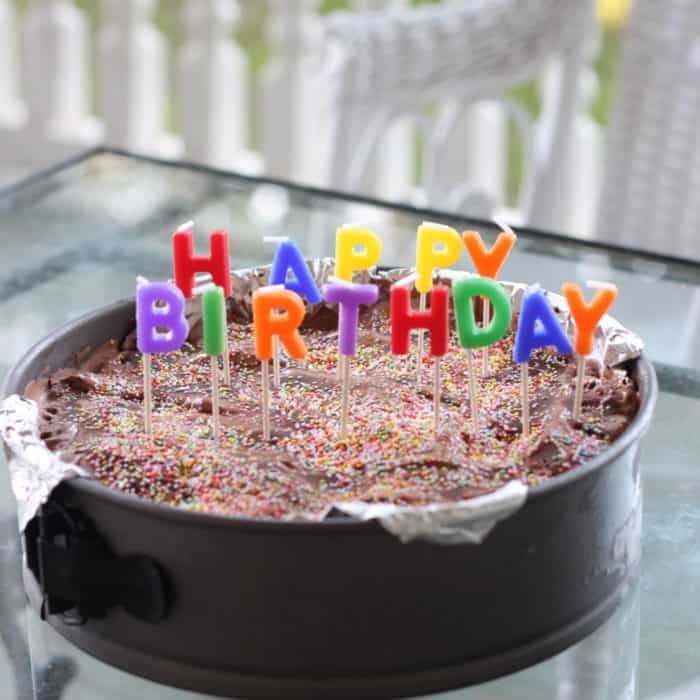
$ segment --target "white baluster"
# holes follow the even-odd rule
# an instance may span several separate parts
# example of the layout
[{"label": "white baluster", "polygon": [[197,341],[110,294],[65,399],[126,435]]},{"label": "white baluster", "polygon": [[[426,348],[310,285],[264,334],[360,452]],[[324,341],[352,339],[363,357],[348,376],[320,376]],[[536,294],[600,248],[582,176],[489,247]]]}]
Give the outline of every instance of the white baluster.
[{"label": "white baluster", "polygon": [[24,109],[17,96],[17,68],[15,39],[16,35],[16,19],[13,8],[8,0],[0,0],[0,124],[11,127],[19,125],[24,117]]},{"label": "white baluster", "polygon": [[[581,80],[587,61],[587,42],[594,28],[591,6],[583,2],[571,18],[571,24],[581,22],[584,28],[578,41],[561,58],[554,61],[543,90],[543,112],[539,119],[532,163],[527,166],[532,168],[531,182],[524,205],[526,223],[532,226],[552,230],[563,230],[567,225],[567,217],[565,212],[567,173],[571,167],[573,137],[580,107]],[[595,202],[587,202],[584,206],[595,207]],[[571,197],[578,197],[578,192]]]},{"label": "white baluster", "polygon": [[269,0],[270,15],[266,29],[268,41],[272,48],[273,56],[264,68],[260,81],[259,112],[261,119],[261,143],[267,173],[275,176],[290,177],[312,184],[324,184],[323,166],[328,140],[325,113],[327,107],[323,82],[319,79],[320,67],[315,65],[307,49],[316,39],[319,21],[316,12],[320,4],[319,0]]},{"label": "white baluster", "polygon": [[86,74],[88,42],[88,29],[86,19],[70,0],[37,0],[29,9],[24,19],[23,30],[23,84],[25,101],[28,111],[28,128],[35,134],[40,133],[49,134],[53,137],[73,141],[79,148],[81,143],[88,143],[100,137],[100,132],[97,122],[88,115]]},{"label": "white baluster", "polygon": [[248,140],[248,69],[247,60],[241,48],[232,41],[231,35],[239,20],[239,4],[237,0],[188,0],[182,10],[186,38],[177,60],[179,118],[184,136],[188,158],[220,167],[234,167],[245,160],[248,155],[245,150]]},{"label": "white baluster", "polygon": [[[390,200],[400,200],[405,201],[410,197],[414,183],[415,147],[415,127],[412,117],[400,115],[389,121],[378,137],[376,147],[373,151],[362,179],[362,192]],[[355,0],[352,7],[358,12],[390,12],[399,11],[409,8],[409,0]],[[401,59],[398,53],[387,58],[394,62],[394,70],[401,71]]]},{"label": "white baluster", "polygon": [[581,91],[579,97],[579,110],[573,124],[569,160],[567,165],[564,189],[563,231],[584,238],[593,237],[602,179],[603,159],[604,150],[602,129],[589,113],[591,102],[597,92],[598,80],[592,68],[587,67],[581,78]]},{"label": "white baluster", "polygon": [[505,180],[507,153],[507,121],[505,107],[497,101],[484,101],[475,104],[468,108],[465,116],[466,156],[466,180],[472,184],[475,190],[486,197],[497,206],[501,206],[505,198]]},{"label": "white baluster", "polygon": [[167,79],[167,51],[164,39],[152,23],[151,18],[155,5],[154,0],[102,0],[106,23],[98,35],[97,64],[99,83],[99,111],[105,125],[105,139],[110,144],[144,152],[168,156],[176,156],[177,146],[164,133],[165,104]]}]

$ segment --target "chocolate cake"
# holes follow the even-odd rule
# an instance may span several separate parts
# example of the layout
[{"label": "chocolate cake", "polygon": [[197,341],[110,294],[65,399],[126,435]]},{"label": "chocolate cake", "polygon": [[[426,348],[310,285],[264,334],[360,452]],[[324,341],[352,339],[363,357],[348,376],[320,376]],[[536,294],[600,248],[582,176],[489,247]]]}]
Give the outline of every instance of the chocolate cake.
[{"label": "chocolate cake", "polygon": [[243,308],[229,306],[228,331],[232,386],[220,388],[221,440],[211,440],[210,361],[202,350],[201,323],[194,316],[187,344],[180,351],[153,356],[154,439],[150,442],[143,433],[142,357],[136,350],[133,333],[121,342],[115,339],[78,356],[75,367],[62,369],[27,385],[25,396],[39,403],[41,437],[66,460],[79,464],[105,485],[140,497],[195,510],[256,517],[320,519],[335,503],[353,501],[417,505],[466,499],[490,492],[516,478],[530,486],[573,468],[601,452],[623,432],[640,407],[637,388],[624,369],[605,367],[597,360],[587,360],[582,419],[571,420],[575,373],[574,358],[547,349],[534,352],[530,365],[530,435],[520,433],[520,370],[512,360],[513,330],[489,349],[489,373],[478,381],[479,433],[471,433],[467,363],[453,333],[450,352],[442,359],[441,429],[437,437],[433,434],[432,358],[425,356],[422,380],[418,385],[414,357],[390,355],[387,283],[380,288],[380,302],[361,313],[358,352],[353,359],[349,438],[342,440],[338,432],[340,393],[337,378],[337,318],[332,307],[311,306],[302,333],[309,352],[305,363],[282,360],[282,385],[272,393],[272,441],[261,440],[260,365],[254,354],[251,324]]}]

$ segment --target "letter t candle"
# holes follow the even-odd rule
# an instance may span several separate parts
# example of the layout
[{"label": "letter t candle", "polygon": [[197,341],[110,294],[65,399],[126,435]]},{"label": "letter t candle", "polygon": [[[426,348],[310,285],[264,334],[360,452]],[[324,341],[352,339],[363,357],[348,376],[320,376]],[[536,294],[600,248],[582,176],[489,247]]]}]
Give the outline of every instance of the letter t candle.
[{"label": "letter t candle", "polygon": [[339,321],[338,325],[339,345],[339,353],[344,359],[341,366],[341,411],[340,434],[343,439],[347,436],[347,432],[350,374],[350,359],[356,353],[357,339],[357,331],[359,316],[359,304],[374,304],[378,297],[378,290],[375,284],[355,284],[332,278],[330,283],[323,286],[323,297],[326,302],[339,303]]}]

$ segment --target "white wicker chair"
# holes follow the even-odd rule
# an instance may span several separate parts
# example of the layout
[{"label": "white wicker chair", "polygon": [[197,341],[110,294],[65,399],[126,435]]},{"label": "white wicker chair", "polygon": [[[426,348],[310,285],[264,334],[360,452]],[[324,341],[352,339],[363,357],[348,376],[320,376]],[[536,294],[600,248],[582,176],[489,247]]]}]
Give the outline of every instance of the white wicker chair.
[{"label": "white wicker chair", "polygon": [[[592,4],[578,0],[475,0],[414,9],[395,9],[377,13],[331,15],[325,25],[323,60],[328,83],[332,86],[330,184],[341,189],[377,192],[371,169],[393,123],[410,116],[422,133],[424,148],[424,173],[422,187],[427,205],[488,215],[502,193],[481,192],[469,178],[469,142],[460,131],[464,115],[477,103],[502,104],[516,121],[522,134],[528,164],[520,201],[525,221],[547,227],[562,227],[558,209],[560,183],[565,182],[570,135],[579,100],[579,77],[592,21]],[[527,113],[505,95],[508,88],[523,81],[542,77],[554,56],[559,57],[559,69],[550,85],[540,122],[546,127],[538,131]]]},{"label": "white wicker chair", "polygon": [[600,239],[617,241],[626,245],[700,260],[700,51],[700,4],[693,0],[636,0],[625,35],[614,104],[607,137],[606,161],[596,235]]}]

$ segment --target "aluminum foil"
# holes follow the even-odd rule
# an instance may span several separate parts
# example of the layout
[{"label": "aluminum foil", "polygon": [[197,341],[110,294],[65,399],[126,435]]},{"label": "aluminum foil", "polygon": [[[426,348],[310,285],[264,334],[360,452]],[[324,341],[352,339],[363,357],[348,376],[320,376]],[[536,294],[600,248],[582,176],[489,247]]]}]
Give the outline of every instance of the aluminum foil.
[{"label": "aluminum foil", "polygon": [[[420,539],[442,544],[481,543],[497,523],[518,510],[526,500],[528,488],[519,481],[512,481],[495,492],[470,500],[421,506],[401,506],[360,502],[338,503],[328,510],[325,517],[338,512],[362,520],[378,520],[384,528],[403,542]],[[87,472],[77,465],[63,461],[60,454],[52,452],[38,436],[39,414],[35,402],[14,395],[7,398],[0,406],[0,432],[10,451],[9,468],[13,491],[17,500],[19,525],[22,531],[61,480],[77,476],[91,478]],[[640,338],[606,314],[596,330],[592,355],[610,367],[637,358],[644,347]],[[227,300],[228,307],[237,313],[242,321],[251,319],[251,292],[268,284],[270,266],[235,271],[232,275],[232,295]],[[396,268],[362,273],[357,281],[377,283],[387,288],[413,272],[409,268]],[[329,257],[309,261],[309,267],[319,287],[334,274],[335,261]],[[575,328],[564,297],[546,292],[568,335],[573,336]],[[502,281],[502,285],[509,294],[514,313],[518,313],[527,285]],[[470,273],[451,270],[436,271],[435,281],[449,282]],[[201,303],[195,298],[188,300],[187,313],[192,327],[200,315]],[[212,283],[209,277],[198,276],[195,291],[201,291]]]}]

